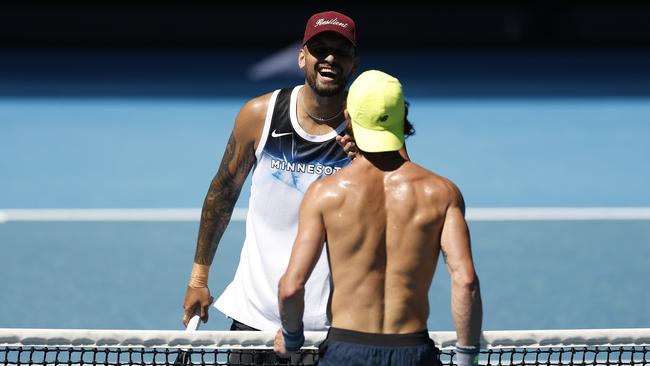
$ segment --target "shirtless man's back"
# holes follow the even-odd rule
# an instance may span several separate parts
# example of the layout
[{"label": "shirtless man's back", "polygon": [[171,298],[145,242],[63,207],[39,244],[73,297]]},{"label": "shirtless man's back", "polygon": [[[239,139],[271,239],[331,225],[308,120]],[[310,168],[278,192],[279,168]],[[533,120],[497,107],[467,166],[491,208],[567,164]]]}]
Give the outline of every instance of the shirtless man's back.
[{"label": "shirtless man's back", "polygon": [[462,216],[458,191],[450,182],[393,153],[389,156],[371,156],[367,153],[352,163],[349,169],[322,181],[313,190],[313,204],[320,208],[327,233],[328,253],[334,286],[331,298],[332,326],[371,333],[408,333],[425,329],[429,313],[428,292],[439,255],[440,237],[448,207]]},{"label": "shirtless man's back", "polygon": [[[468,229],[464,217],[464,204],[461,193],[453,183],[403,158],[398,151],[404,142],[398,128],[403,129],[404,116],[385,106],[384,100],[392,101],[390,89],[398,85],[401,99],[401,86],[396,79],[382,73],[360,76],[350,88],[348,110],[355,138],[361,153],[350,165],[336,174],[312,184],[305,195],[301,206],[299,229],[288,268],[280,283],[279,295],[283,329],[278,340],[281,348],[301,338],[304,286],[326,240],[332,280],[332,290],[329,309],[332,327],[321,349],[320,365],[353,364],[432,364],[436,357],[436,350],[428,336],[426,324],[429,313],[428,293],[441,248],[452,278],[452,314],[456,327],[460,355],[466,350],[469,357],[464,361],[475,360],[480,335],[481,305],[478,281],[472,261]],[[376,125],[356,125],[373,114],[373,100],[349,101],[357,96],[355,92],[363,97],[375,93],[382,100],[376,120],[396,120],[402,124],[383,126],[386,130],[362,129]],[[371,88],[360,90],[354,86],[363,77],[372,81]],[[404,109],[403,101],[395,107]],[[385,131],[383,135],[372,131]]]}]

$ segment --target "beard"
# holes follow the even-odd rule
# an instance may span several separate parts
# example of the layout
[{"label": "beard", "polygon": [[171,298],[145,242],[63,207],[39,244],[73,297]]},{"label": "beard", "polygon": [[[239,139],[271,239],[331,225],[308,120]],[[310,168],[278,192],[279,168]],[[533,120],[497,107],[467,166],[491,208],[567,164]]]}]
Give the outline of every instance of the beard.
[{"label": "beard", "polygon": [[306,74],[306,80],[311,89],[319,96],[324,97],[330,97],[335,96],[343,92],[346,84],[347,84],[347,77],[341,77],[338,83],[331,85],[323,86],[317,84],[317,79],[318,71],[314,71],[316,72]]}]

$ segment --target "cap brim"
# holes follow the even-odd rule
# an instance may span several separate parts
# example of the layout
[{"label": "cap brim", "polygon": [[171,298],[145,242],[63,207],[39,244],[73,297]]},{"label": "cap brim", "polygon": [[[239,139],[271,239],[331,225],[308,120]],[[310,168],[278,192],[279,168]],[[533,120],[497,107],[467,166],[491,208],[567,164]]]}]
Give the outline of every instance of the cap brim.
[{"label": "cap brim", "polygon": [[394,126],[397,128],[382,130],[373,130],[365,128],[358,124],[352,121],[352,126],[355,143],[362,151],[369,152],[379,152],[396,151],[401,149],[404,143],[403,125]]},{"label": "cap brim", "polygon": [[310,35],[306,38],[303,38],[303,45],[304,45],[310,41],[308,40],[310,40],[319,35],[326,32],[332,33],[337,35],[344,39],[348,42],[354,47],[356,47],[356,43],[354,39],[352,39],[346,34],[339,31],[340,30],[333,26],[323,26],[320,30],[316,31]]}]

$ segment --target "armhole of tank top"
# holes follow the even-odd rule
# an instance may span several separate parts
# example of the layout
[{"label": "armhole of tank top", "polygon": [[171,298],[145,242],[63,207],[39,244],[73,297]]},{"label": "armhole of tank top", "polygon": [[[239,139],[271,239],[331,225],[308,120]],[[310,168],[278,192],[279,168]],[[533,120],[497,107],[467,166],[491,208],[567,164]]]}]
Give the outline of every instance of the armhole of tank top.
[{"label": "armhole of tank top", "polygon": [[265,146],[268,136],[272,120],[275,105],[278,94],[279,94],[280,90],[275,90],[270,98],[265,118],[264,126],[262,132],[259,142],[258,146],[255,152],[255,156],[258,163],[260,161],[262,152]]}]

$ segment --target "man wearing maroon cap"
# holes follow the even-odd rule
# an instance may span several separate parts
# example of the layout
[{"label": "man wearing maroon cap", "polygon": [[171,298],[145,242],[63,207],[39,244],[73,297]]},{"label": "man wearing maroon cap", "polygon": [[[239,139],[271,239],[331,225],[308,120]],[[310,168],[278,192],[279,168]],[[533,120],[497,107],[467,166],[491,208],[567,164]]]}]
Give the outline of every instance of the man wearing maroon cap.
[{"label": "man wearing maroon cap", "polygon": [[[271,92],[248,101],[239,111],[220,166],[209,188],[203,206],[194,262],[183,306],[185,310],[183,321],[186,326],[192,314],[199,314],[205,323],[208,318],[208,308],[213,301],[208,288],[208,274],[220,239],[229,221],[237,198],[249,172],[253,169],[252,182],[246,225],[246,235],[235,277],[213,305],[233,320],[231,330],[255,330],[276,331],[281,325],[277,298],[278,282],[288,264],[292,246],[297,232],[299,206],[304,193],[312,182],[335,173],[348,164],[357,150],[345,132],[347,122],[343,113],[346,95],[345,88],[357,65],[355,22],[350,17],[334,11],[315,13],[307,22],[301,48],[298,55],[298,64],[305,74],[304,84]],[[330,291],[330,275],[325,254],[306,285],[304,330],[326,330],[330,324],[326,310]],[[231,363],[274,362],[268,358],[275,357],[272,351],[266,355],[243,354],[240,359],[229,359]],[[313,360],[302,359],[297,361],[307,364]]]},{"label": "man wearing maroon cap", "polygon": [[320,33],[328,31],[337,33],[347,39],[352,45],[356,47],[356,35],[355,24],[353,20],[345,15],[334,11],[325,11],[327,12],[318,13],[314,15],[308,20],[303,40],[303,45],[307,43],[312,38]]}]

